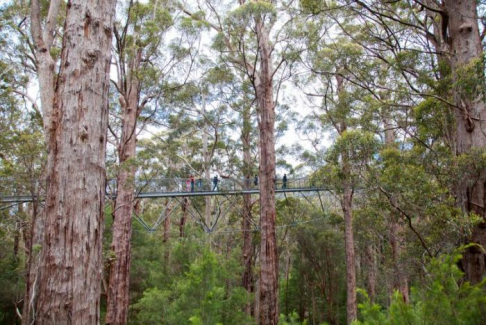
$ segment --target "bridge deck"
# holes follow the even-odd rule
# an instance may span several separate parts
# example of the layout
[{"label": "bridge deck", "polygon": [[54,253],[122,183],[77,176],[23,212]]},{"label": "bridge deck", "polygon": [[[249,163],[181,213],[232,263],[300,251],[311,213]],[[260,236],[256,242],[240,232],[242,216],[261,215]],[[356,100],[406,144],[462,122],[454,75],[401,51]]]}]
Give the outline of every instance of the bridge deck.
[{"label": "bridge deck", "polygon": [[[136,198],[150,198],[185,197],[210,196],[242,195],[246,194],[255,195],[260,195],[260,189],[249,189],[247,190],[234,190],[218,191],[214,191],[174,192],[145,192],[136,194]],[[0,196],[0,202],[5,203],[14,203],[31,202],[36,200],[36,197],[28,196]],[[289,188],[285,189],[279,188],[274,191],[277,193],[306,192],[324,191],[328,191],[328,188],[318,187],[309,187],[307,188]],[[115,195],[107,195],[111,198],[115,198]]]}]

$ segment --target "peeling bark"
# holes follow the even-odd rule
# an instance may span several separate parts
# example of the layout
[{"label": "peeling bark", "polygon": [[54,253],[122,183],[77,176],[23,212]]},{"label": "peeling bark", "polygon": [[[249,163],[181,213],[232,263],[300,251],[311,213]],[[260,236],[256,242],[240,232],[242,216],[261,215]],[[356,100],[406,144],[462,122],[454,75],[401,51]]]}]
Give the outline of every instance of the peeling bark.
[{"label": "peeling bark", "polygon": [[[44,237],[36,281],[39,285],[35,303],[35,324],[95,324],[100,322],[100,304],[102,261],[101,248],[105,184],[105,156],[107,121],[111,40],[115,1],[73,1],[68,2],[61,55],[60,71],[56,81],[56,86],[51,93],[50,85],[52,80],[50,76],[38,76],[44,85],[41,89],[43,110],[47,112],[44,118],[48,148],[46,201],[43,214],[44,226]],[[41,41],[36,41],[36,58],[52,71],[52,58],[42,59],[47,53]],[[39,15],[37,1],[32,1],[33,15]],[[34,17],[33,29],[40,26],[39,20]],[[39,40],[37,31],[33,36]]]},{"label": "peeling bark", "polygon": [[275,115],[275,104],[273,98],[273,89],[271,51],[268,31],[262,21],[256,21],[256,30],[259,40],[260,68],[256,85],[256,94],[260,117],[259,125],[260,137],[260,168],[259,172],[260,184],[260,210],[261,242],[260,256],[261,260],[260,285],[260,307],[259,324],[278,324],[278,257],[275,226],[276,218],[275,191],[274,181],[276,160],[275,155],[275,137],[274,133]]}]

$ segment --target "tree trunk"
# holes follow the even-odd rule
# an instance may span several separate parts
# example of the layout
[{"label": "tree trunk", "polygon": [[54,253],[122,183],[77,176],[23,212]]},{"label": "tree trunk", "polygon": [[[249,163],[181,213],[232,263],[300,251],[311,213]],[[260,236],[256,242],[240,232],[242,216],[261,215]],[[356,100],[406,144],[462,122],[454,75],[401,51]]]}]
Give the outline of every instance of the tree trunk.
[{"label": "tree trunk", "polygon": [[372,302],[374,302],[376,297],[376,288],[377,274],[376,251],[373,244],[368,244],[366,247],[366,262],[368,271],[367,278],[367,286],[368,294]]},{"label": "tree trunk", "polygon": [[[341,153],[342,161],[342,171],[344,176],[343,183],[343,195],[341,200],[341,204],[344,216],[345,234],[346,279],[347,295],[347,319],[348,325],[357,319],[357,307],[356,284],[356,259],[354,245],[353,222],[352,210],[353,190],[352,183],[350,178],[351,172],[351,167],[349,159],[349,153],[345,151]],[[341,101],[342,92],[344,91],[344,78],[341,76],[336,76],[338,100]],[[347,122],[343,119],[340,123],[338,132],[341,134],[347,130]]]},{"label": "tree trunk", "polygon": [[[357,319],[357,308],[356,285],[356,274],[355,257],[354,242],[353,227],[352,204],[353,190],[348,181],[345,181],[343,198],[342,199],[342,207],[344,216],[345,230],[345,242],[346,264],[347,303],[347,322],[350,324]],[[349,163],[344,163],[343,170],[345,174],[349,173]]]},{"label": "tree trunk", "polygon": [[389,239],[392,252],[392,266],[393,264],[392,273],[393,271],[392,278],[393,290],[398,290],[402,295],[405,302],[409,303],[408,281],[407,277],[405,273],[405,266],[400,262],[401,248],[401,243],[400,243],[402,236],[403,228],[397,219],[396,221],[393,214],[389,223]]},{"label": "tree trunk", "polygon": [[170,235],[170,216],[172,209],[172,208],[169,201],[166,206],[165,211],[165,218],[163,224],[164,233],[163,234],[163,241],[166,245],[169,241]]},{"label": "tree trunk", "polygon": [[275,114],[275,105],[273,99],[273,89],[271,51],[268,32],[262,21],[256,21],[256,30],[259,40],[260,68],[258,82],[256,86],[257,100],[260,116],[259,126],[260,136],[260,167],[259,171],[260,185],[260,192],[261,258],[260,293],[260,324],[278,324],[278,309],[278,258],[275,227],[276,218],[275,191],[274,183],[276,159],[275,154],[275,138],[274,134]]},{"label": "tree trunk", "polygon": [[16,216],[15,227],[14,236],[14,240],[13,255],[16,261],[18,254],[20,241],[22,228],[23,227],[22,222],[21,220],[25,220],[24,207],[22,203],[18,205],[18,211]]},{"label": "tree trunk", "polygon": [[[483,51],[478,27],[477,0],[444,0],[445,6],[448,13],[448,27],[452,58],[451,63],[453,76],[458,82],[458,76],[465,67],[477,60],[481,60]],[[472,96],[467,94],[457,86],[454,90],[454,98],[456,106],[455,115],[456,123],[457,155],[471,154],[479,150],[483,152],[486,148],[486,137],[484,133],[482,122],[486,119],[486,108],[482,98],[476,95]],[[482,217],[482,221],[474,229],[469,242],[486,247],[486,224],[485,215],[486,193],[485,189],[486,179],[486,171],[483,170],[477,174],[471,171],[467,177],[461,177],[457,182],[457,202],[462,211],[469,214],[473,213]],[[467,280],[473,283],[479,283],[486,273],[486,255],[483,249],[475,246],[470,248],[464,253],[463,265]],[[479,68],[481,74],[477,80],[483,80],[483,69]]]},{"label": "tree trunk", "polygon": [[141,51],[139,48],[130,64],[126,84],[127,88],[120,98],[122,113],[122,130],[120,142],[118,149],[119,157],[119,171],[117,177],[117,194],[115,202],[114,219],[112,228],[113,234],[111,249],[116,257],[110,267],[109,287],[107,301],[107,307],[106,324],[124,324],[128,321],[130,267],[131,253],[130,245],[132,230],[132,216],[134,204],[134,195],[135,187],[134,180],[136,170],[132,160],[136,154],[136,143],[137,139],[136,126],[140,111],[139,104],[140,82],[137,75],[141,59]]},{"label": "tree trunk", "polygon": [[180,220],[179,230],[180,234],[180,238],[186,237],[185,236],[185,224],[187,219],[188,209],[189,199],[185,197],[186,198],[183,198],[182,210],[183,214]]},{"label": "tree trunk", "polygon": [[[202,113],[204,122],[203,133],[203,148],[204,170],[204,174],[203,191],[205,186],[211,186],[210,163],[211,159],[210,155],[208,151],[208,136],[209,132],[208,127],[208,123],[206,119],[206,95],[203,91],[202,96]],[[212,221],[211,218],[211,197],[206,195],[205,200],[205,221],[207,225],[210,225]],[[211,188],[207,189],[211,191]]]},{"label": "tree trunk", "polygon": [[31,320],[35,317],[34,311],[35,301],[35,292],[38,291],[38,268],[40,260],[40,255],[36,248],[41,246],[44,239],[43,235],[44,233],[44,224],[41,219],[38,210],[38,202],[33,202],[29,213],[31,216],[27,227],[24,227],[23,232],[27,258],[26,262],[25,289],[24,301],[22,315],[22,324],[25,325],[31,324]]},{"label": "tree trunk", "polygon": [[[389,240],[392,251],[392,266],[393,264],[392,273],[392,284],[393,290],[398,290],[402,295],[405,302],[409,303],[409,297],[408,278],[405,271],[406,266],[401,263],[400,258],[402,248],[403,232],[403,226],[395,212],[391,211],[389,218]],[[393,125],[391,121],[387,116],[383,120],[385,131],[385,146],[392,149],[395,145],[395,134],[393,130]],[[383,113],[387,115],[388,111]]]},{"label": "tree trunk", "polygon": [[43,217],[45,224],[44,238],[37,278],[39,285],[35,311],[35,323],[40,324],[96,324],[100,322],[100,287],[102,267],[102,234],[105,187],[105,152],[106,140],[111,40],[115,1],[68,1],[59,76],[57,80],[50,119],[46,136],[48,145],[47,180],[47,191]]},{"label": "tree trunk", "polygon": [[[253,248],[251,227],[252,215],[251,208],[252,210],[251,195],[246,193],[243,197],[243,215],[242,224],[243,244],[242,253],[243,257],[242,261],[244,269],[242,279],[242,284],[249,294],[254,294],[253,263]],[[243,116],[243,125],[241,138],[243,145],[243,160],[244,164],[243,169],[243,173],[244,177],[251,176],[251,164],[252,166],[250,139],[251,129],[250,112],[251,106],[244,107]],[[249,303],[245,308],[246,313],[249,315],[253,315],[253,304]],[[248,185],[245,178],[245,186]]]}]

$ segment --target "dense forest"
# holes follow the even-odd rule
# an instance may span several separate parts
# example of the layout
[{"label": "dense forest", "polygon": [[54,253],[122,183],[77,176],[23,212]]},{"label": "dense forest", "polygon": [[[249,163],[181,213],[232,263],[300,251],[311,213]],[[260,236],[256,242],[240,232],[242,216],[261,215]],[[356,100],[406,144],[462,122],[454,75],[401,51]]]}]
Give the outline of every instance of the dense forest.
[{"label": "dense forest", "polygon": [[0,324],[486,324],[486,94],[485,71],[486,2],[477,0],[189,0],[3,0],[0,9]]}]

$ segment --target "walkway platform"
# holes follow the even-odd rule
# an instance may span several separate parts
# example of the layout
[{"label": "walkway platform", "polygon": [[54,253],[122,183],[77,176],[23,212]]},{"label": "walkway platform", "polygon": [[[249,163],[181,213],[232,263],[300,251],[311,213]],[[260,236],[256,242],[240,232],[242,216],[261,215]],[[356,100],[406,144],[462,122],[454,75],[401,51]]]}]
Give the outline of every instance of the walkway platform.
[{"label": "walkway platform", "polygon": [[[160,198],[183,197],[217,196],[240,195],[260,195],[260,189],[250,189],[248,190],[239,190],[217,191],[206,191],[184,192],[145,192],[136,194],[136,198]],[[36,197],[28,196],[0,196],[0,203],[15,203],[32,202],[36,200]],[[311,188],[299,188],[277,189],[275,190],[276,194],[283,193],[304,192],[329,191],[329,188],[316,187]],[[113,200],[117,195],[107,195]],[[44,201],[42,197],[40,201]]]}]

